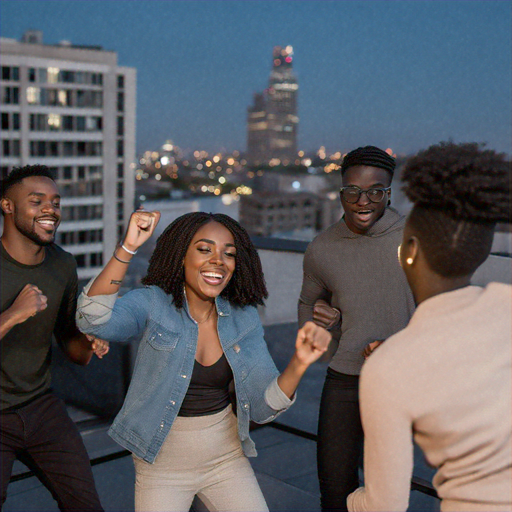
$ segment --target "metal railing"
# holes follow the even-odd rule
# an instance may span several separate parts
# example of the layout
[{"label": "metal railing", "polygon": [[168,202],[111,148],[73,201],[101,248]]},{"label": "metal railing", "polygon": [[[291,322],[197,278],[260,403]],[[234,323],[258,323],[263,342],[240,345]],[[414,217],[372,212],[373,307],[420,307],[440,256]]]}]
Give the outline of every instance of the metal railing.
[{"label": "metal railing", "polygon": [[[265,428],[273,428],[298,437],[316,442],[319,440],[317,435],[298,428],[275,421],[264,424],[251,424],[251,430],[257,430]],[[413,475],[411,482],[411,491],[418,491],[429,496],[439,499],[437,493],[429,481]],[[102,456],[94,457],[90,459],[91,466],[99,465],[123,458],[131,455],[130,451],[122,449]],[[37,475],[31,469],[12,476],[10,480],[11,483],[27,479]],[[77,426],[82,427],[86,426],[90,428],[91,424],[87,419],[85,422],[77,422]],[[107,426],[108,422],[95,422],[93,426]]]}]

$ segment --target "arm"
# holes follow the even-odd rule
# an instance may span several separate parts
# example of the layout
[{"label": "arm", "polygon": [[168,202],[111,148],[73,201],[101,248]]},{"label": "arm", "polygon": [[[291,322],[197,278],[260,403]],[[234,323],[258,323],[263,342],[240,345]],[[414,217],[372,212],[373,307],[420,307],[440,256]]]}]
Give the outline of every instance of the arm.
[{"label": "arm", "polygon": [[278,385],[288,398],[292,398],[307,368],[314,362],[327,350],[331,337],[330,333],[323,328],[312,322],[306,322],[304,326],[298,331],[296,341],[296,350],[289,363],[277,380]]},{"label": "arm", "polygon": [[54,335],[60,347],[70,360],[76,364],[83,365],[87,365],[92,357],[94,352],[100,359],[108,352],[109,348],[108,343],[102,340],[81,333],[78,329],[76,323],[75,316],[77,308],[77,299],[78,283],[76,271],[76,263],[73,259],[73,273],[70,277],[69,282],[62,299],[54,329]]},{"label": "arm", "polygon": [[126,273],[129,262],[135,251],[152,235],[160,217],[160,212],[148,212],[138,210],[131,215],[125,240],[121,245],[127,249],[118,246],[113,256],[98,276],[85,287],[78,300],[77,321],[79,329],[83,332],[111,341],[127,341],[136,339],[144,327],[148,304],[144,289],[131,291],[118,300],[117,295],[119,288]]},{"label": "arm", "polygon": [[59,344],[64,347],[65,352],[72,362],[79,365],[87,365],[92,357],[94,353],[101,359],[109,350],[108,342],[91,336],[86,335],[77,330],[60,341]]},{"label": "arm", "polygon": [[47,308],[47,298],[37,286],[31,284],[27,284],[18,295],[11,306],[0,314],[0,340],[16,325],[23,323],[29,318],[34,316],[39,312]]},{"label": "arm", "polygon": [[130,261],[133,255],[152,235],[160,218],[160,212],[149,212],[138,210],[132,213],[125,238],[121,246],[116,248],[112,257],[102,271],[96,278],[86,294],[90,297],[98,295],[108,295],[117,293],[124,278]]},{"label": "arm", "polygon": [[412,420],[407,411],[407,400],[404,399],[400,384],[393,386],[392,379],[397,377],[389,374],[393,369],[377,365],[378,361],[371,358],[365,363],[361,376],[360,391],[361,417],[365,436],[364,459],[365,486],[358,489],[347,498],[349,512],[370,511],[406,511],[408,506],[411,479],[413,470]]},{"label": "arm", "polygon": [[298,313],[299,327],[303,326],[305,322],[313,319],[313,312],[316,300],[322,299],[327,302],[330,302],[331,294],[319,276],[317,270],[318,264],[315,260],[314,254],[313,241],[305,252],[303,263],[303,279],[301,291],[298,304]]}]

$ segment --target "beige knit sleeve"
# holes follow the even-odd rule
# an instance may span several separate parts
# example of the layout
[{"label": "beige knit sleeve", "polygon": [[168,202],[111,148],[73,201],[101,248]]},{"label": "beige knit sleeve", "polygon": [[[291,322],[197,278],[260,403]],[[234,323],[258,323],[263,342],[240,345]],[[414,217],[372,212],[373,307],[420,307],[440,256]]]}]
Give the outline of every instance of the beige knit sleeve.
[{"label": "beige knit sleeve", "polygon": [[370,511],[406,511],[408,506],[413,465],[412,423],[402,396],[400,390],[404,388],[403,383],[395,383],[396,375],[401,372],[392,373],[392,368],[386,364],[385,358],[380,358],[377,352],[367,360],[363,367],[360,384],[360,402],[362,422],[365,436],[364,449],[364,476],[365,486],[358,489],[347,498],[349,512]]}]

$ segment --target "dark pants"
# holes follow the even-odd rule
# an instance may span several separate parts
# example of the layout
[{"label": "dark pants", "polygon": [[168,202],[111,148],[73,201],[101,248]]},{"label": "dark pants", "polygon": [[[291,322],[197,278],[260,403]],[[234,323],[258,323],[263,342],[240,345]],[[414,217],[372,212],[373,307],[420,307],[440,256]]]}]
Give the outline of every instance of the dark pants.
[{"label": "dark pants", "polygon": [[361,461],[363,450],[363,431],[360,418],[358,395],[359,376],[347,375],[336,372],[329,368],[327,374],[323,389],[320,407],[318,434],[317,456],[318,474],[320,486],[322,511],[347,511],[346,497],[359,486],[358,475],[358,467]]},{"label": "dark pants", "polygon": [[67,413],[63,402],[51,393],[42,396],[27,405],[15,410],[1,413],[0,420],[1,498],[1,505],[5,501],[7,488],[15,459],[19,459],[32,470],[53,495],[61,511],[103,511],[96,489],[88,455],[79,432]]}]

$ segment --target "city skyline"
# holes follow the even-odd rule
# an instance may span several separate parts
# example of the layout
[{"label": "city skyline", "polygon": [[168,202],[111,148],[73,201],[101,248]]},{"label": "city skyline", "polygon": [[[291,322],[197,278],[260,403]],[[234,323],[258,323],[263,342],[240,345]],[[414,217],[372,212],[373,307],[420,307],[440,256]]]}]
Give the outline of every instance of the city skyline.
[{"label": "city skyline", "polygon": [[511,154],[511,3],[507,1],[417,1],[325,0],[313,2],[300,0],[252,1],[226,0],[203,1],[141,0],[0,0],[1,36],[19,40],[27,29],[42,30],[44,44],[56,44],[65,39],[76,45],[98,45],[119,54],[118,65],[137,68],[137,150],[158,149],[168,138],[185,151],[204,149],[208,151],[246,151],[246,115],[254,93],[266,88],[274,45],[294,46],[294,70],[300,82],[298,148],[308,152],[325,145],[328,151],[344,151],[366,143],[391,148],[399,154],[409,154],[441,140],[486,142],[491,148]]}]

